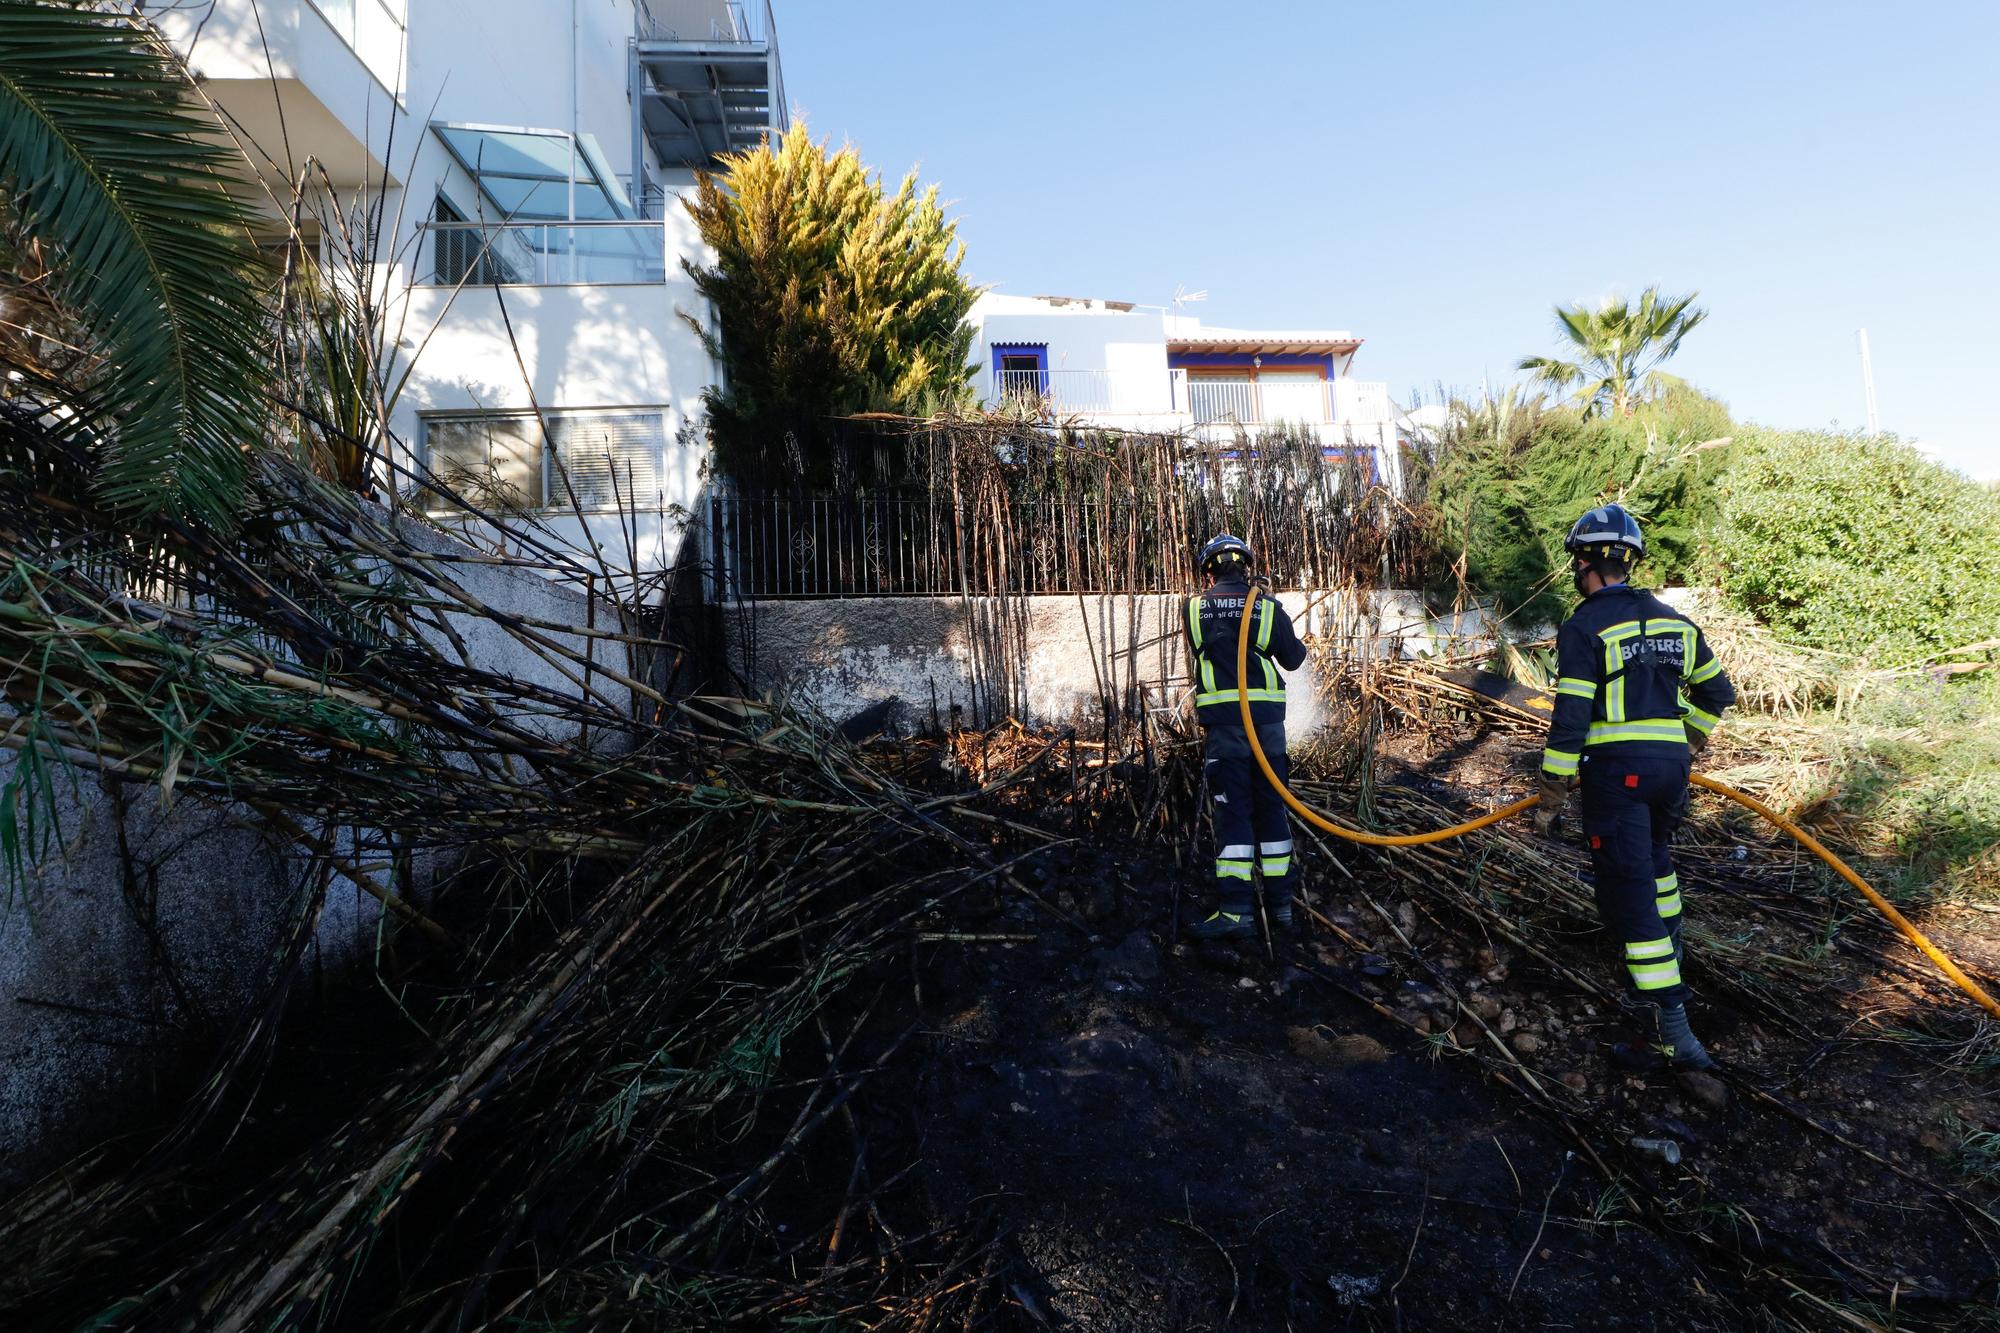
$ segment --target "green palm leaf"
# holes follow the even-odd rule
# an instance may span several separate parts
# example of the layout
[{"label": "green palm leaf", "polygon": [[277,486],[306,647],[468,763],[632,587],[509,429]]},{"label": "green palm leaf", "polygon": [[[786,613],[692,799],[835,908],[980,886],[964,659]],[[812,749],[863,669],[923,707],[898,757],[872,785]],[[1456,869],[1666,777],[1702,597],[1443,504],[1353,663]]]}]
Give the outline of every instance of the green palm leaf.
[{"label": "green palm leaf", "polygon": [[238,164],[212,116],[200,110],[182,68],[144,20],[48,0],[0,0],[0,186],[6,198],[4,223],[50,251],[52,295],[82,329],[96,365],[85,384],[68,386],[86,407],[68,428],[90,431],[102,447],[99,483],[107,503],[130,512],[230,526],[238,507],[250,452],[264,437],[265,319],[252,278],[259,257],[246,227],[250,212],[227,192],[225,182],[239,178]]}]

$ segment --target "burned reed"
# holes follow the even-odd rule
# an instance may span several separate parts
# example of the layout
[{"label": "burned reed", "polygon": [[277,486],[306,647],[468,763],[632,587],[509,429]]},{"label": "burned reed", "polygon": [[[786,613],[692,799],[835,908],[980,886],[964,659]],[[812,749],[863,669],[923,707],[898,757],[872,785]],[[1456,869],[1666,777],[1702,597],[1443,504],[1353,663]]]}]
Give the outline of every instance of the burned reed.
[{"label": "burned reed", "polygon": [[[0,651],[14,762],[0,828],[15,872],[61,851],[57,791],[93,779],[154,790],[162,802],[219,802],[259,820],[311,866],[271,988],[174,1122],[85,1158],[15,1200],[0,1222],[0,1310],[21,1326],[314,1327],[340,1323],[345,1301],[406,1327],[572,1316],[706,1327],[722,1311],[857,1316],[886,1327],[987,1299],[975,1282],[987,1237],[853,1224],[810,1276],[794,1263],[811,1234],[784,1238],[754,1223],[762,1201],[909,1033],[869,999],[872,965],[957,892],[1014,892],[1012,870],[954,811],[983,799],[977,786],[921,801],[809,716],[782,704],[691,695],[673,685],[677,646],[613,606],[584,628],[493,610],[467,587],[466,569],[502,558],[456,549],[280,457],[260,462],[241,531],[225,536],[168,521],[142,534],[95,503],[87,460],[20,413],[8,415],[0,484]],[[367,891],[428,944],[385,962],[398,998],[374,1045],[338,1072],[298,1067],[285,1005],[336,877]],[[552,576],[577,573],[527,535],[507,563]],[[497,670],[484,662],[500,639],[536,669]],[[856,1165],[851,1187],[864,1202],[881,1183]]]}]

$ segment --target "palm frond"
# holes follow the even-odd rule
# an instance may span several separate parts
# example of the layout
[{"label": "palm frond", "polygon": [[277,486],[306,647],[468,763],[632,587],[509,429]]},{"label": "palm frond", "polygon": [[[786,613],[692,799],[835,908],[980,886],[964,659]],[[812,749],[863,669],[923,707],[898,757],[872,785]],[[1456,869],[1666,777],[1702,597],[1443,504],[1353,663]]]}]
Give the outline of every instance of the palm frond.
[{"label": "palm frond", "polygon": [[185,72],[144,20],[48,0],[3,0],[0,17],[0,184],[10,202],[7,225],[48,249],[51,295],[77,320],[95,356],[87,383],[72,386],[88,408],[68,419],[101,444],[99,485],[107,503],[129,512],[192,519],[227,528],[240,504],[247,457],[263,438],[265,360],[259,353],[265,322],[251,275],[259,262],[245,208],[224,187],[239,171],[213,117],[199,110]]},{"label": "palm frond", "polygon": [[1585,375],[1584,369],[1579,364],[1546,357],[1526,357],[1517,363],[1517,369],[1532,372],[1537,379],[1557,389],[1565,389],[1583,379]]},{"label": "palm frond", "polygon": [[1596,313],[1581,305],[1567,307],[1557,307],[1556,314],[1559,330],[1582,351],[1593,356],[1599,354],[1601,347],[1600,327]]}]

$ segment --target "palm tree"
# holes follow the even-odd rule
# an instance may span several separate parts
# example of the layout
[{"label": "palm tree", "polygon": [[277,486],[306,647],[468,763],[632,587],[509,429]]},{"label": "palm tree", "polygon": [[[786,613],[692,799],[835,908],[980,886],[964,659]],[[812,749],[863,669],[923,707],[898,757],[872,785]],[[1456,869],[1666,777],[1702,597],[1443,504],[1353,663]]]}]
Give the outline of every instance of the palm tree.
[{"label": "palm tree", "polygon": [[1590,416],[1607,411],[1619,418],[1629,414],[1636,402],[1680,382],[1657,368],[1675,354],[1684,336],[1707,317],[1707,310],[1692,305],[1699,292],[1677,297],[1662,297],[1658,285],[1647,288],[1636,303],[1609,298],[1594,310],[1581,303],[1555,308],[1558,328],[1580,357],[1575,362],[1548,357],[1526,357],[1517,366],[1557,391],[1569,391]]},{"label": "palm tree", "polygon": [[[40,327],[0,345],[10,383],[0,391],[98,463],[92,481],[108,504],[137,516],[192,520],[226,530],[237,515],[250,458],[266,438],[269,321],[254,277],[260,260],[248,226],[252,213],[226,187],[243,179],[239,159],[173,53],[144,19],[61,0],[0,0],[0,262],[32,257],[33,264],[6,262],[0,285],[8,323],[25,310]],[[61,342],[77,353],[50,374],[52,359],[32,355],[36,343]]]}]

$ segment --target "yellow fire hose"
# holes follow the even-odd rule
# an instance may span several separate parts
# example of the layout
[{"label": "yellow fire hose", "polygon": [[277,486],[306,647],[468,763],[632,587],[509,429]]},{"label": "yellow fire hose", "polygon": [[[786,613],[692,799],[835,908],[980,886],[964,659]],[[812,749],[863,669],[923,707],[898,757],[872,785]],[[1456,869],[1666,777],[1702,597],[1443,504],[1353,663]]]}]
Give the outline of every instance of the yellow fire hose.
[{"label": "yellow fire hose", "polygon": [[[1256,765],[1287,805],[1311,826],[1349,841],[1377,846],[1417,846],[1452,839],[1489,826],[1539,804],[1539,795],[1524,798],[1476,819],[1424,834],[1382,835],[1348,828],[1318,813],[1294,795],[1274,771],[1259,742],[1248,691],[1247,662],[1253,611],[1261,592],[1252,587],[1241,617],[1236,654],[1237,701]],[[1967,975],[1904,916],[1845,863],[1803,829],[1753,797],[1705,775],[1692,774],[1692,782],[1747,807],[1787,833],[1852,885],[1947,977],[1996,1018],[2000,1018],[2000,1003]]]}]

